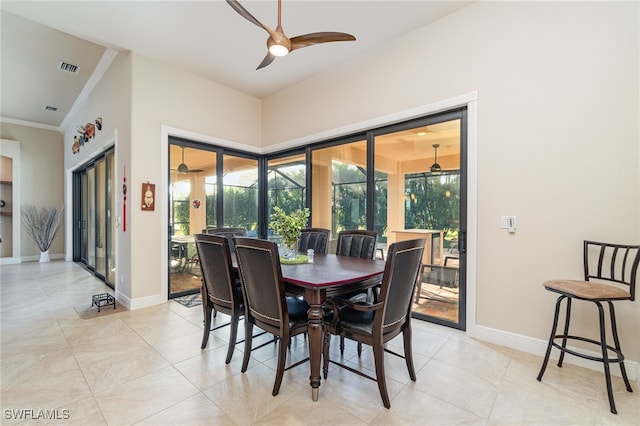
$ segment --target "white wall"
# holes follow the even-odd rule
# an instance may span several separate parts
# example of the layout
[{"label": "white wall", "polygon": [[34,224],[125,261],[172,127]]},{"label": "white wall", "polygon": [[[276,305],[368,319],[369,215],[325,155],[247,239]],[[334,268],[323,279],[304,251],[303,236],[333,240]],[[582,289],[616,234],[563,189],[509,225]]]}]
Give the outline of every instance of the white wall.
[{"label": "white wall", "polygon": [[[478,217],[476,333],[524,336],[534,339],[547,339],[555,297],[540,286],[545,279],[581,276],[582,240],[587,239],[640,243],[639,60],[639,4],[606,2],[479,2],[338,68],[323,73],[263,100],[263,138],[265,145],[272,145],[432,103],[474,91],[478,92],[477,158]],[[640,303],[621,303],[617,310],[623,347],[628,359],[640,360]],[[591,306],[589,311],[578,308],[574,316],[577,332],[596,327],[596,316]],[[504,214],[517,215],[518,229],[514,236],[499,228],[499,217]]]},{"label": "white wall", "polygon": [[[216,142],[210,135],[229,141],[238,141],[237,147],[242,149],[246,146],[258,147],[261,141],[260,126],[261,105],[258,99],[194,75],[134,54],[133,68],[132,161],[130,180],[131,193],[130,200],[131,210],[130,223],[133,259],[131,277],[133,284],[132,307],[141,307],[167,300],[167,295],[168,181],[168,134],[183,135],[180,129],[189,129],[189,138],[206,142]],[[146,182],[156,183],[156,207],[154,212],[141,211],[141,185]],[[174,130],[162,132],[169,127]]]},{"label": "white wall", "polygon": [[[116,216],[117,229],[116,236],[116,296],[123,305],[129,306],[132,292],[131,271],[131,233],[123,231],[122,205],[123,197],[121,192],[125,165],[127,169],[127,180],[129,184],[131,158],[131,54],[121,52],[115,58],[104,75],[96,85],[91,94],[78,109],[76,114],[66,119],[64,151],[65,161],[65,200],[67,211],[71,211],[72,203],[72,172],[107,149],[115,145],[116,193],[117,197]],[[97,117],[102,117],[102,131],[96,130],[95,137],[81,147],[78,153],[72,154],[73,137],[78,135],[77,128],[88,123],[93,123]],[[72,226],[70,214],[67,219],[66,259],[72,260]],[[130,204],[126,208],[131,209]]]}]

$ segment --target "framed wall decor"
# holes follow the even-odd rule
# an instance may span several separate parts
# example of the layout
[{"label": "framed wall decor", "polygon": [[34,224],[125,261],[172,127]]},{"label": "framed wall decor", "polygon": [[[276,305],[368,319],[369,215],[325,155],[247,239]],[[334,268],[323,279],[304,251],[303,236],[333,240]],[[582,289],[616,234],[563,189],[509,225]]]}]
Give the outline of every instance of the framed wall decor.
[{"label": "framed wall decor", "polygon": [[155,207],[155,184],[152,184],[148,182],[142,184],[141,211],[154,211]]}]

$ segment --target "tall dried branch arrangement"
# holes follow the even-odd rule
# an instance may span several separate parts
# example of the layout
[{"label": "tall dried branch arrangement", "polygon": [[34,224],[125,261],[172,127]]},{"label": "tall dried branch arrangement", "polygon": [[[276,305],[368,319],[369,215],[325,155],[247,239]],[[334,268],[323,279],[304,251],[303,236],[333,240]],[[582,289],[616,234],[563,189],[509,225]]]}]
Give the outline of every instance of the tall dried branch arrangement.
[{"label": "tall dried branch arrangement", "polygon": [[41,252],[48,251],[52,243],[60,228],[63,217],[63,207],[46,207],[40,208],[30,205],[28,205],[22,208],[21,213],[23,223],[33,241],[37,245]]}]

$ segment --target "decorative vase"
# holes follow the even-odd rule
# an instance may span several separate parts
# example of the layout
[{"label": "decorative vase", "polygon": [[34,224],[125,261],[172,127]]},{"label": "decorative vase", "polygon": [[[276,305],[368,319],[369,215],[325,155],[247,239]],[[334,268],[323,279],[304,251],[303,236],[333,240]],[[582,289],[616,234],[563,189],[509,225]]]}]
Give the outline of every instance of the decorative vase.
[{"label": "decorative vase", "polygon": [[297,252],[298,243],[297,238],[296,240],[290,241],[284,241],[284,243],[282,257],[286,259],[292,260],[296,258]]},{"label": "decorative vase", "polygon": [[42,263],[46,262],[50,262],[49,250],[45,250],[47,251],[41,251],[40,256],[39,262]]}]

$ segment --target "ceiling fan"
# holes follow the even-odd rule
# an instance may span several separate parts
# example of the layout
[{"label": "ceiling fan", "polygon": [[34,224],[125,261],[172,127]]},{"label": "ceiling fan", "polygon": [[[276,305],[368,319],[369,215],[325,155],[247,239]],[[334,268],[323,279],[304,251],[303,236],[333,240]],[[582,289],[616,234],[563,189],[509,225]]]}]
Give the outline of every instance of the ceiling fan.
[{"label": "ceiling fan", "polygon": [[458,169],[443,169],[439,163],[438,164],[437,152],[438,154],[438,149],[441,145],[436,143],[431,146],[434,148],[434,162],[429,168],[429,174],[434,175],[438,175],[442,173],[443,172],[454,172]]},{"label": "ceiling fan", "polygon": [[281,0],[278,0],[278,23],[276,29],[273,30],[259,21],[236,0],[226,0],[229,5],[244,18],[267,31],[269,35],[267,42],[268,51],[262,62],[258,65],[257,69],[261,69],[272,63],[276,56],[284,56],[297,49],[321,43],[341,41],[353,41],[357,39],[354,36],[346,33],[338,32],[318,32],[301,35],[290,38],[285,35],[281,25]]},{"label": "ceiling fan", "polygon": [[431,145],[433,146],[435,153],[434,158],[434,162],[430,167],[430,171],[433,173],[437,173],[442,171],[442,169],[440,165],[437,161],[437,151],[440,145],[441,144],[435,144]]},{"label": "ceiling fan", "polygon": [[179,173],[199,173],[205,171],[201,169],[190,169],[186,164],[184,160],[184,147],[181,147],[181,151],[182,157],[181,163],[178,165],[177,169],[173,169],[171,170],[176,171]]}]

